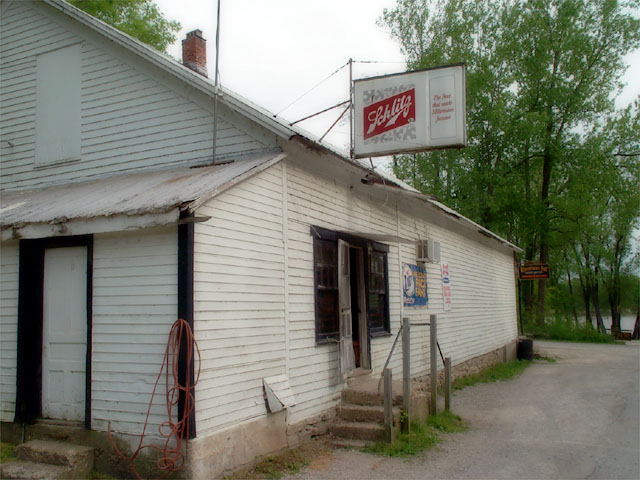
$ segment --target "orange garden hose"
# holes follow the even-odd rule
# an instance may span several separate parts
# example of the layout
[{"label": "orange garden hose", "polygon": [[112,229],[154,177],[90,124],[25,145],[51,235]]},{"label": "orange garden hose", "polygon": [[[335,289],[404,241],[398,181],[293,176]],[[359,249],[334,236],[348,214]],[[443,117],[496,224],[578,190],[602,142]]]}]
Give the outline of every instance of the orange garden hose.
[{"label": "orange garden hose", "polygon": [[[135,468],[135,461],[138,455],[143,449],[148,448],[161,452],[162,456],[157,462],[157,467],[163,474],[159,478],[163,479],[173,472],[179,471],[184,466],[189,437],[190,425],[189,420],[195,409],[194,391],[200,375],[200,352],[191,328],[185,320],[179,318],[172,326],[160,371],[155,382],[148,408],[142,433],[137,448],[131,456],[127,456],[118,449],[111,435],[111,421],[108,425],[108,435],[115,452],[130,464],[132,471],[138,480],[143,480]],[[143,444],[154,398],[158,384],[165,371],[167,420],[158,425],[159,435],[165,439],[163,446],[148,444]],[[186,359],[187,365],[193,365],[194,355],[197,351],[198,362],[197,371],[194,381],[188,372],[182,386],[179,381],[179,361],[181,345],[186,349]],[[178,405],[181,394],[183,398],[182,415],[178,415],[179,421],[173,422],[173,409]]]}]

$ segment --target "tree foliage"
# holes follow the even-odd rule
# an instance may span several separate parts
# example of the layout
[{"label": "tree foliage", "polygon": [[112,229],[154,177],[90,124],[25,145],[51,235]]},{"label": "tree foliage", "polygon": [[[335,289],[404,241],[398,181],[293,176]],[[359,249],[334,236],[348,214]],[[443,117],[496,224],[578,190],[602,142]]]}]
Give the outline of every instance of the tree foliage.
[{"label": "tree foliage", "polygon": [[[411,70],[465,61],[467,72],[467,111],[468,145],[466,149],[395,157],[393,171],[418,189],[438,196],[441,200],[524,248],[526,259],[552,263],[555,271],[577,275],[589,304],[597,308],[598,286],[604,283],[612,289],[629,253],[631,234],[640,214],[638,171],[640,150],[639,103],[616,112],[614,99],[622,87],[620,80],[626,69],[624,56],[640,46],[640,22],[634,15],[640,5],[639,1],[591,0],[399,0],[393,9],[385,9],[379,23],[389,28],[392,37],[399,42]],[[544,318],[545,281],[539,282],[537,296],[531,281],[526,285],[527,303],[531,310],[536,305],[539,322]],[[610,304],[620,303],[613,294]]]},{"label": "tree foliage", "polygon": [[133,37],[165,53],[167,47],[176,40],[175,33],[181,29],[179,22],[166,19],[155,3],[151,0],[68,0],[71,4],[95,17]]}]

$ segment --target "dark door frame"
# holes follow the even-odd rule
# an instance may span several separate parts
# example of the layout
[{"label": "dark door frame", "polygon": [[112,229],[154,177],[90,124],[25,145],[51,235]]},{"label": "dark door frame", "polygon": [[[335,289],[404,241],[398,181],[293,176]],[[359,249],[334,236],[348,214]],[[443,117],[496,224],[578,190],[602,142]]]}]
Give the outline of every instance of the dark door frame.
[{"label": "dark door frame", "polygon": [[87,293],[86,297],[87,323],[85,392],[85,428],[91,429],[91,369],[92,347],[93,235],[76,236],[21,240],[19,250],[19,283],[17,347],[17,372],[15,422],[33,423],[42,415],[42,374],[44,262],[45,250],[51,248],[74,247],[82,246],[87,247],[87,279],[86,283]]}]

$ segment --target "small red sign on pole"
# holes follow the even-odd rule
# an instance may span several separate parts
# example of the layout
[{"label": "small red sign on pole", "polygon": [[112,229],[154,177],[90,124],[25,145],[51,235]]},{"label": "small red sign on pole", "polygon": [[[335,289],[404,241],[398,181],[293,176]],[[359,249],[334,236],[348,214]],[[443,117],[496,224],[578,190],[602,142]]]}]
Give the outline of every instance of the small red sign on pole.
[{"label": "small red sign on pole", "polygon": [[519,275],[521,280],[545,279],[549,278],[550,269],[549,264],[535,263],[527,263],[529,264],[519,265]]}]

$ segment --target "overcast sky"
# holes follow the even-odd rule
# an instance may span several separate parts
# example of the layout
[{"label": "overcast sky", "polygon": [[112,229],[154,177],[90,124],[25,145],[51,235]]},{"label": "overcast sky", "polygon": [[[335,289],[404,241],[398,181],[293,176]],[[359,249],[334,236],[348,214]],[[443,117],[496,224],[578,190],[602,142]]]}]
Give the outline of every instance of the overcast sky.
[{"label": "overcast sky", "polygon": [[[220,72],[222,85],[290,121],[296,120],[348,99],[349,77],[348,68],[344,68],[337,74],[290,107],[288,105],[346,63],[349,59],[390,63],[354,63],[354,79],[403,71],[405,65],[398,46],[384,29],[376,25],[376,21],[381,15],[384,8],[393,8],[396,0],[221,0]],[[174,58],[181,58],[181,41],[189,31],[199,28],[207,40],[208,70],[213,79],[215,55],[216,0],[155,0],[167,18],[178,20],[183,28],[178,35],[178,40],[168,51]],[[627,56],[630,67],[625,77],[627,87],[617,102],[618,106],[626,105],[640,94],[640,51]],[[301,123],[301,127],[319,136],[323,134],[338,116],[341,110],[334,110],[314,120]],[[344,124],[327,136],[327,140],[340,148],[347,149],[349,140],[348,125]]]}]

